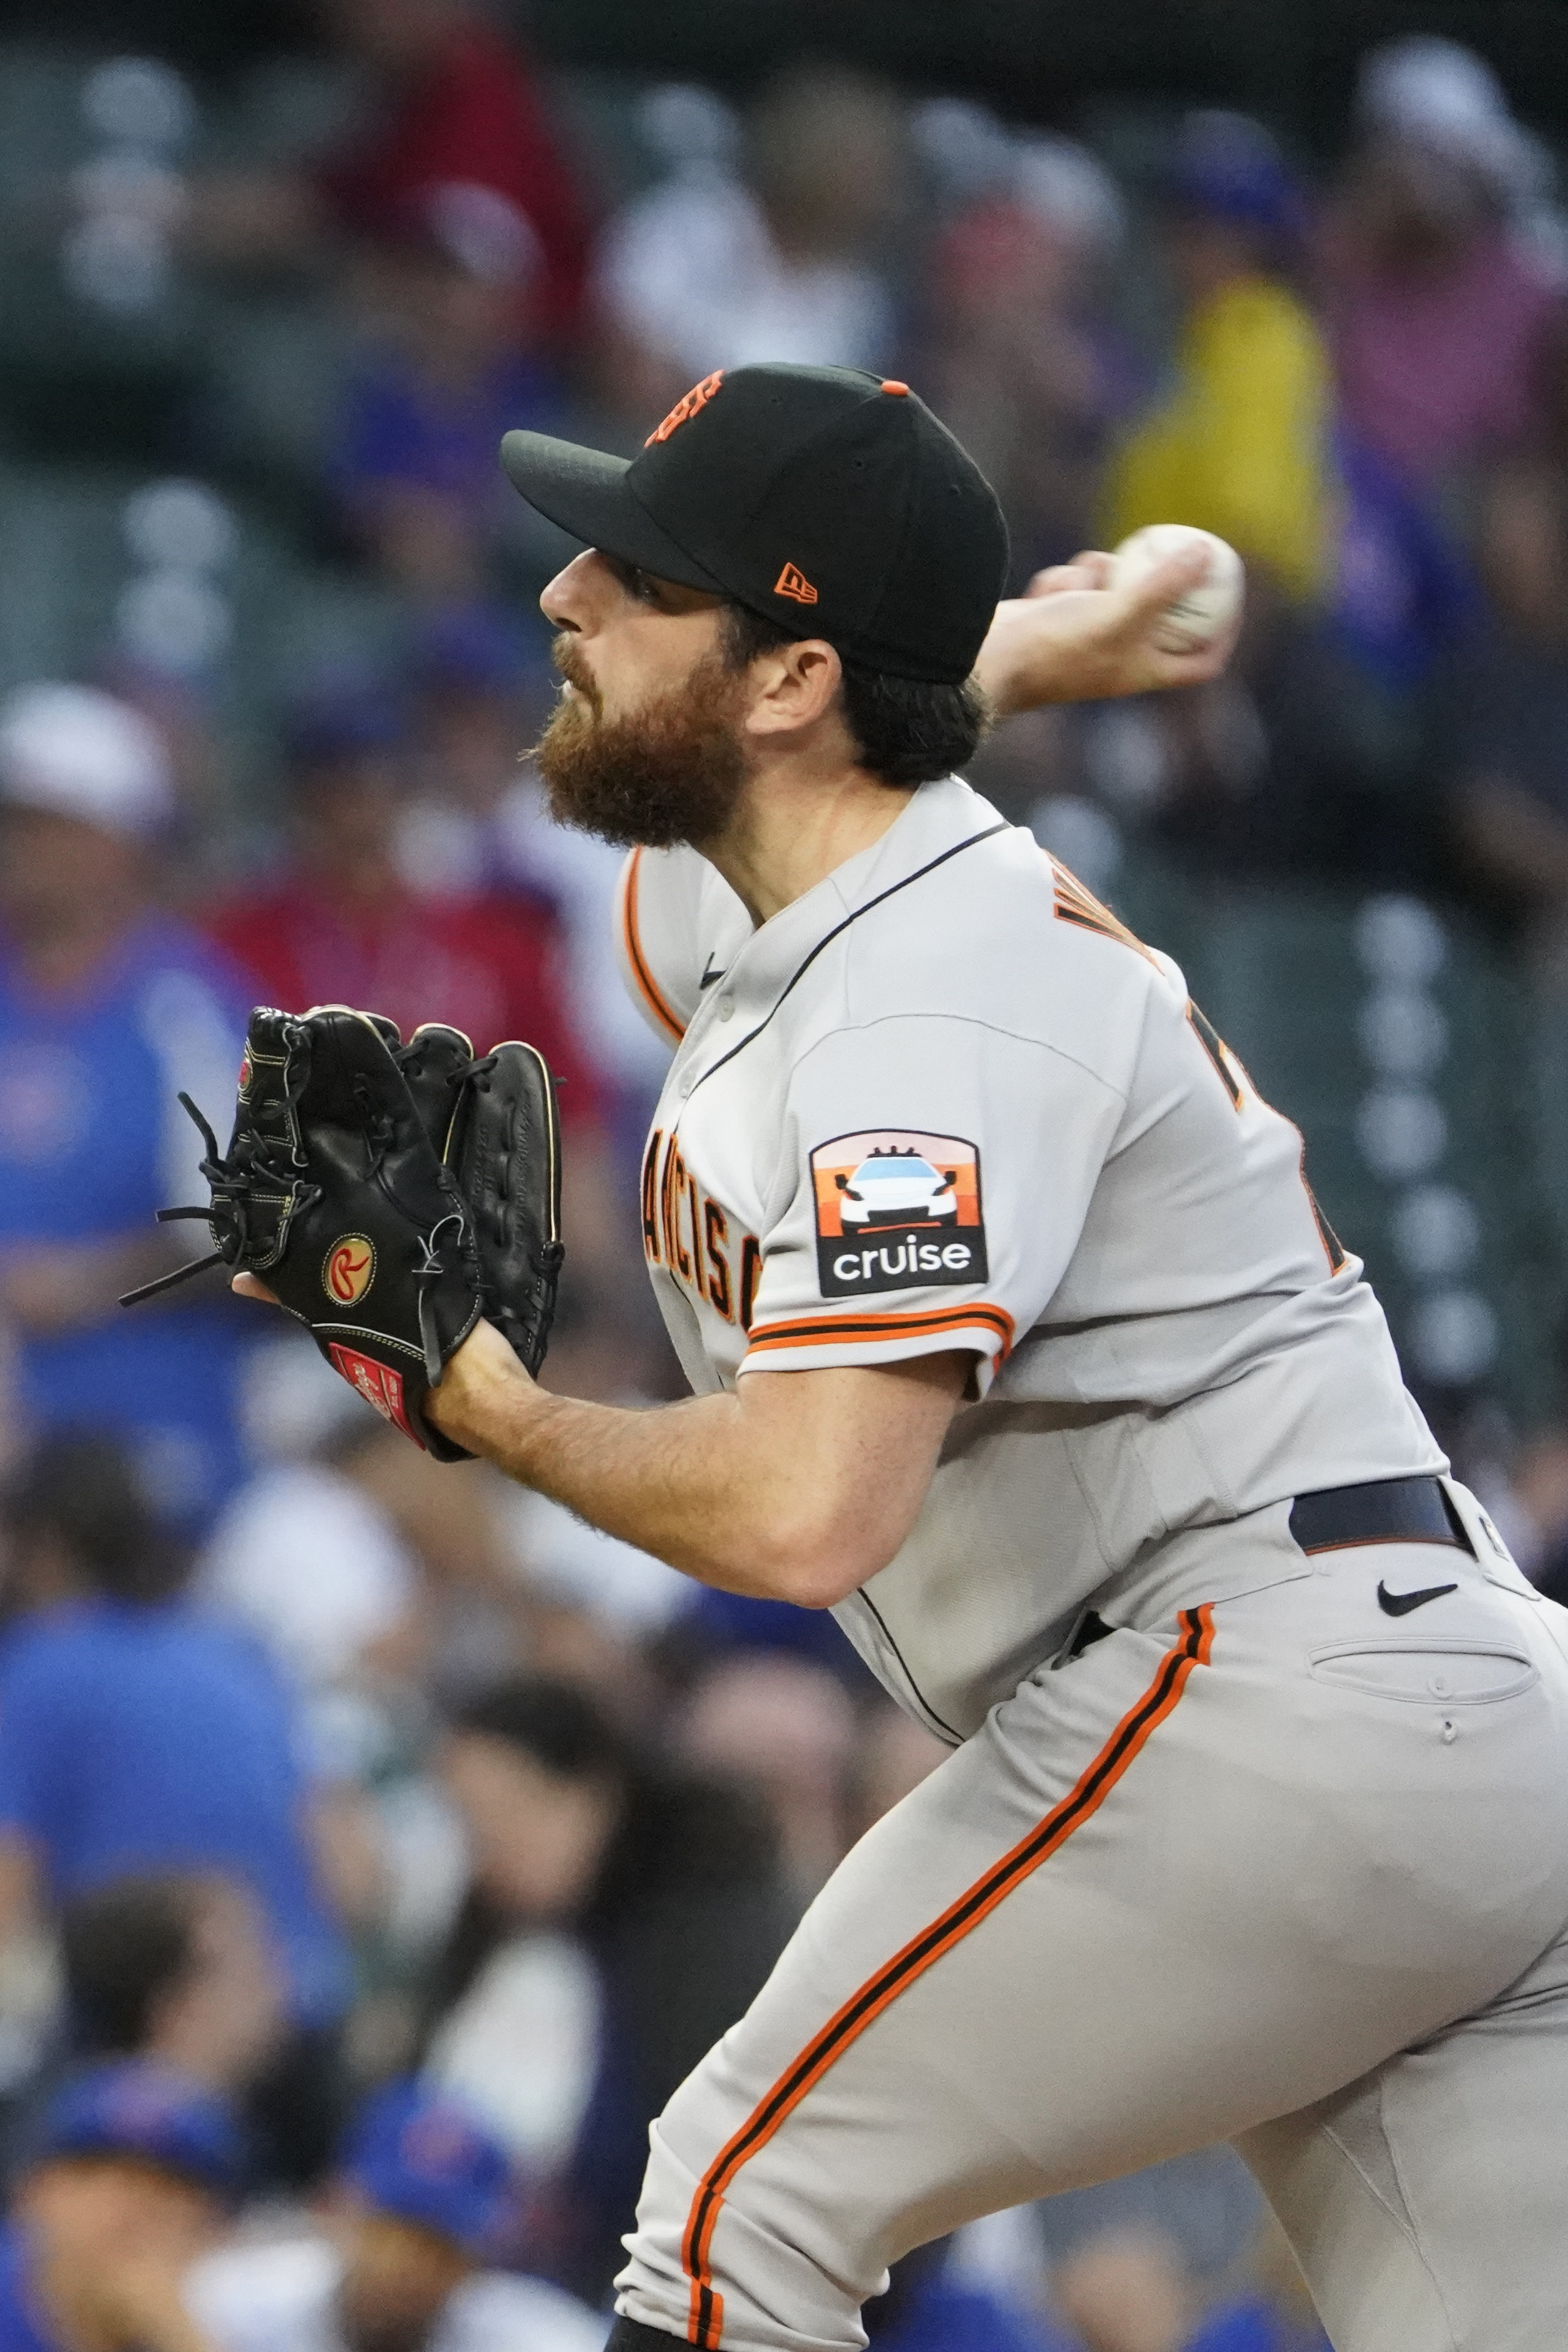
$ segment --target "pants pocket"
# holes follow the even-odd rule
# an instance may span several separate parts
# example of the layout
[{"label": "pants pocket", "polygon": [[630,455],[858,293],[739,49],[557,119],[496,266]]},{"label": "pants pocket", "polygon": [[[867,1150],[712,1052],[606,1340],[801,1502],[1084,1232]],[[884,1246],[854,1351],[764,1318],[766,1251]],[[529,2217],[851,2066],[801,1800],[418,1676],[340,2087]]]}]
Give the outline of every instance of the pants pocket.
[{"label": "pants pocket", "polygon": [[1364,1638],[1321,1646],[1310,1654],[1312,1677],[1331,1686],[1392,1700],[1452,1706],[1489,1704],[1521,1696],[1539,1681],[1539,1671],[1522,1646],[1499,1643],[1368,1640]]}]

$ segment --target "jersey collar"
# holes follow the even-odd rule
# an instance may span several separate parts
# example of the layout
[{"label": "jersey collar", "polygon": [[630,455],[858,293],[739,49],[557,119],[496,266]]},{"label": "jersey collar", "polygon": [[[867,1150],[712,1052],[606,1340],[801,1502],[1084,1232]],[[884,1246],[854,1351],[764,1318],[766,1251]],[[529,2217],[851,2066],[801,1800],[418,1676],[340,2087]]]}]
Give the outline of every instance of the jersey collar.
[{"label": "jersey collar", "polygon": [[1000,824],[999,812],[955,775],[918,788],[887,832],[753,931],[724,974],[724,984],[732,996],[743,991],[749,1008],[758,996],[768,997],[787,983],[805,956],[850,915],[951,849]]},{"label": "jersey collar", "polygon": [[769,1024],[819,950],[861,911],[917,876],[989,834],[1001,832],[1005,822],[994,808],[954,776],[920,788],[885,834],[752,933],[706,992],[675,1055],[669,1076],[682,1100]]}]

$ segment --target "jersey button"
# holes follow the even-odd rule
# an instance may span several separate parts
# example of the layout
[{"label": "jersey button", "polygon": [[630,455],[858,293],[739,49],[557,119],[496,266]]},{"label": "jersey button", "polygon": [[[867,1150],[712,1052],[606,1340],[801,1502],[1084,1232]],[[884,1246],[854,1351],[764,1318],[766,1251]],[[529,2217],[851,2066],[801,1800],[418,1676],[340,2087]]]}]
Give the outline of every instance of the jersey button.
[{"label": "jersey button", "polygon": [[694,1074],[689,1071],[681,1076],[679,1087],[679,1092],[682,1098],[689,1097],[696,1082]]},{"label": "jersey button", "polygon": [[726,995],[718,1000],[717,1011],[720,1020],[727,1022],[731,1018],[734,1011],[734,1002],[731,996]]}]

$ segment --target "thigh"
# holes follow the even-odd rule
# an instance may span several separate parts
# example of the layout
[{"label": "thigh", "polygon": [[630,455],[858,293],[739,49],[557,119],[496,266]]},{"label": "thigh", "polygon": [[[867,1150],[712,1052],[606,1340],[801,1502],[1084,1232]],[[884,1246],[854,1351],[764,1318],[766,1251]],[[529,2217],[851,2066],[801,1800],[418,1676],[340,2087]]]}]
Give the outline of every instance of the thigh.
[{"label": "thigh", "polygon": [[[1446,1709],[1359,1686],[1336,1668],[1361,1607],[1312,1579],[1181,1617],[1169,1638],[1122,1628],[1061,1669],[1039,1674],[858,1846],[817,1900],[752,2011],[679,2092],[658,2126],[622,2309],[704,2346],[858,2346],[858,2308],[900,2252],[983,2211],[1130,2170],[1308,2105],[1491,1995],[1529,1962],[1568,1912],[1568,1710],[1531,1669],[1493,1677],[1505,1699],[1459,1701],[1460,1653],[1446,1653]],[[1499,1772],[1545,1807],[1540,1835],[1560,1841],[1550,1869],[1534,1858],[1537,1834],[1499,1834],[1494,1785]],[[1372,1607],[1369,1640],[1390,1630]]]},{"label": "thigh", "polygon": [[1499,2000],[1309,2110],[1264,2126],[1237,2142],[1292,2240],[1336,2352],[1562,2352],[1568,2332],[1568,1940],[1560,1941]]}]

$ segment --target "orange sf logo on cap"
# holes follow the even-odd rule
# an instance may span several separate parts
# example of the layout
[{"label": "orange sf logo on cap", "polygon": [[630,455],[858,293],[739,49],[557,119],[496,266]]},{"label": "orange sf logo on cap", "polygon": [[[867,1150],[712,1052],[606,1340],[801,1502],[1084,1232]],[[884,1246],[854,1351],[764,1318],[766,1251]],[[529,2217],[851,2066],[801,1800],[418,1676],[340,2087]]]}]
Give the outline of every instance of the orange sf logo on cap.
[{"label": "orange sf logo on cap", "polygon": [[773,593],[804,604],[815,604],[818,600],[818,592],[794,562],[786,562],[782,570]]},{"label": "orange sf logo on cap", "polygon": [[243,1097],[247,1090],[253,1075],[251,1061],[247,1051],[242,1056],[238,1069],[237,1079],[238,1092]]},{"label": "orange sf logo on cap", "polygon": [[349,1234],[335,1243],[324,1261],[322,1271],[323,1286],[330,1299],[344,1307],[357,1304],[370,1288],[375,1271],[375,1251],[369,1238],[360,1234]]},{"label": "orange sf logo on cap", "polygon": [[724,372],[721,370],[710,373],[683,396],[645,442],[645,447],[665,443],[679,427],[699,413],[713,397],[721,385]]}]

